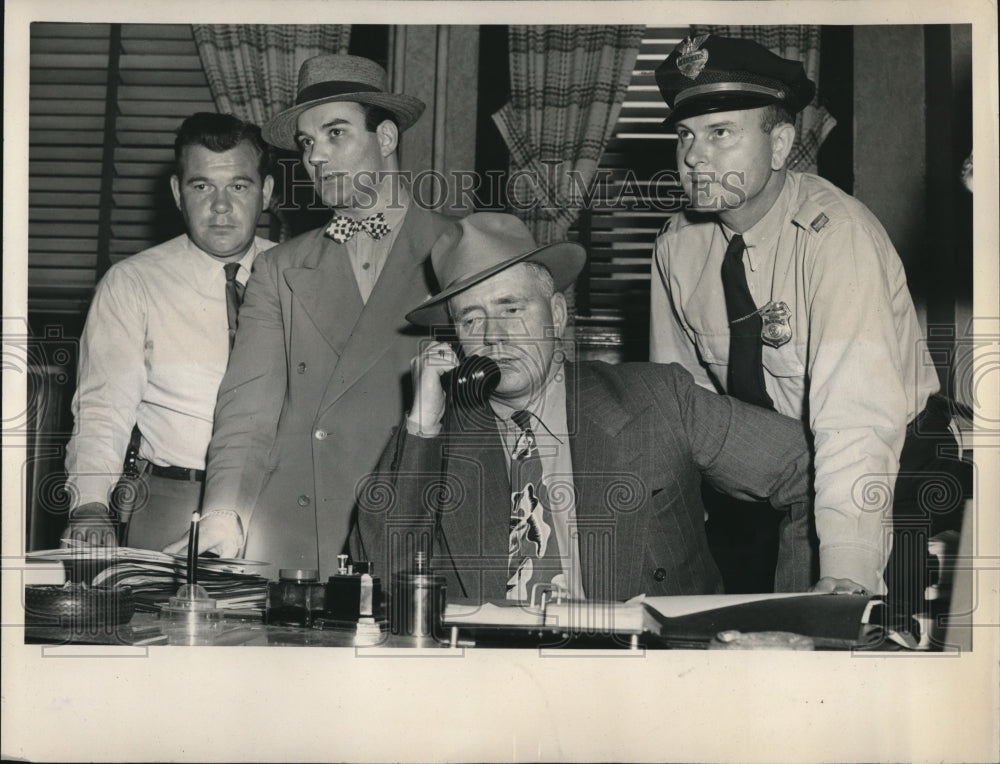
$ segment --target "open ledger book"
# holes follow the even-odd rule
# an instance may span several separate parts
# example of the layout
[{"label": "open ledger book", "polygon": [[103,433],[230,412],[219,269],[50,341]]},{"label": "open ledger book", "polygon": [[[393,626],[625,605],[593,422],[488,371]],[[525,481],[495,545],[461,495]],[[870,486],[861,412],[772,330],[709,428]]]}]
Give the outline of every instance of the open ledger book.
[{"label": "open ledger book", "polygon": [[[140,612],[158,612],[160,605],[168,601],[186,581],[186,555],[172,555],[157,551],[124,547],[99,548],[77,545],[69,548],[33,551],[25,556],[26,562],[61,562],[70,572],[71,578],[87,580],[92,586],[112,587],[129,586],[132,590],[136,610]],[[249,571],[262,564],[247,560],[198,557],[198,582],[222,609],[263,610],[265,605],[267,578]]]},{"label": "open ledger book", "polygon": [[744,632],[781,631],[810,637],[818,648],[848,648],[874,645],[884,638],[881,621],[881,600],[865,595],[794,593],[787,594],[714,595],[663,597],[638,597],[623,603],[578,601],[549,602],[542,607],[532,607],[519,603],[493,602],[477,605],[449,603],[446,610],[445,624],[476,635],[477,639],[488,638],[491,630],[508,637],[520,634],[644,635],[643,641],[650,646],[706,648],[719,632],[733,630]]}]

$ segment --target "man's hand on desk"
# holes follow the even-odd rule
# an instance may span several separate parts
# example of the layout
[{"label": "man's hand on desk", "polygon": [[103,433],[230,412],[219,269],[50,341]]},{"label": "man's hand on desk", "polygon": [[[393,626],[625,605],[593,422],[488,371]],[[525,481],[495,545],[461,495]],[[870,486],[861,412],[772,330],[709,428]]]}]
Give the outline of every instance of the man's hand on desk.
[{"label": "man's hand on desk", "polygon": [[844,578],[823,577],[811,588],[811,592],[830,593],[865,594],[871,594],[864,587],[850,579]]},{"label": "man's hand on desk", "polygon": [[[236,558],[243,543],[243,533],[240,518],[235,512],[215,510],[207,513],[200,519],[198,535],[198,554],[211,551],[223,559]],[[166,554],[185,554],[188,546],[188,536],[186,535],[163,549]]]},{"label": "man's hand on desk", "polygon": [[117,546],[117,532],[114,524],[111,519],[107,506],[99,502],[91,502],[77,507],[71,511],[66,534],[69,539],[91,546],[112,547]]}]

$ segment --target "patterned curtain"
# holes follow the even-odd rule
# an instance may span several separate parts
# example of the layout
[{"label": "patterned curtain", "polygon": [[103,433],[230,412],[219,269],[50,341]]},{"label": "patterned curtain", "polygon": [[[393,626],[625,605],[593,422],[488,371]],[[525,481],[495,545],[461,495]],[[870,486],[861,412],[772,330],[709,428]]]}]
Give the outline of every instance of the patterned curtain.
[{"label": "patterned curtain", "polygon": [[510,151],[510,183],[512,211],[526,222],[540,245],[563,239],[583,205],[583,192],[593,179],[603,150],[612,134],[628,85],[645,27],[637,26],[511,26],[508,31],[511,78],[511,101],[492,116]]},{"label": "patterned curtain", "polygon": [[299,67],[307,58],[324,53],[347,53],[350,36],[350,25],[192,25],[195,39],[213,97],[220,112],[233,114],[242,119],[261,125],[280,111],[294,105]]},{"label": "patterned curtain", "polygon": [[[228,113],[261,126],[280,111],[295,104],[299,67],[307,58],[324,53],[347,53],[351,29],[350,25],[192,25],[194,37],[213,97],[220,113]],[[280,221],[280,240],[286,239],[290,232],[289,224],[278,205],[272,205],[272,211]]]},{"label": "patterned curtain", "polygon": [[[782,57],[802,61],[807,76],[819,86],[820,56],[820,26],[732,26],[700,25],[691,27],[691,35],[707,33],[729,37],[752,39]],[[796,121],[797,138],[789,158],[788,167],[793,170],[816,173],[819,147],[838,121],[819,103],[819,87],[817,93],[812,103],[799,114]]]}]

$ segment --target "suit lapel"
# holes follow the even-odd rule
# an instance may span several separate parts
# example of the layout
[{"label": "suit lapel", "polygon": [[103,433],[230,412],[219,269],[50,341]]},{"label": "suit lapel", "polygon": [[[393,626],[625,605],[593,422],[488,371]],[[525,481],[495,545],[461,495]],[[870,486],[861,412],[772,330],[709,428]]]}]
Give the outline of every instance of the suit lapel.
[{"label": "suit lapel", "polygon": [[[431,214],[411,204],[371,296],[350,330],[325,396],[321,413],[332,405],[377,362],[389,348],[399,332],[412,330],[404,319],[405,312],[428,296],[423,270],[435,236]],[[347,277],[359,304],[360,300],[354,275],[347,262]]]},{"label": "suit lapel", "polygon": [[318,240],[310,247],[301,267],[289,268],[284,271],[284,278],[291,291],[318,330],[338,355],[342,355],[364,306],[350,265],[346,248],[323,235],[323,228],[313,233]]},{"label": "suit lapel", "polygon": [[457,411],[449,415],[448,475],[457,479],[463,493],[462,500],[454,511],[442,514],[442,527],[447,543],[445,551],[452,559],[460,572],[467,562],[476,573],[462,575],[465,595],[474,599],[503,597],[506,579],[507,549],[509,530],[510,488],[502,442],[494,424],[492,410],[484,409],[474,412],[474,417],[469,419],[462,417],[463,425],[459,425]]}]

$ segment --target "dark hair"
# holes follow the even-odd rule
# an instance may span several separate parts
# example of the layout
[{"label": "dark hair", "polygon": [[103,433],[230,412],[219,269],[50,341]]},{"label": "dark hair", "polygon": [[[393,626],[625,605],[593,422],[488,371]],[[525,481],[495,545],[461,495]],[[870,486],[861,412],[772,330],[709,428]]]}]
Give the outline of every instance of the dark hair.
[{"label": "dark hair", "polygon": [[785,107],[779,104],[771,104],[764,107],[761,113],[761,128],[763,133],[770,133],[777,125],[787,123],[795,125],[795,116]]},{"label": "dark hair", "polygon": [[398,122],[393,113],[382,107],[373,104],[363,103],[358,103],[364,113],[366,130],[370,132],[375,132],[377,128],[382,122],[387,120],[393,123],[398,129]]},{"label": "dark hair", "polygon": [[276,150],[263,140],[261,129],[256,125],[242,120],[230,114],[199,112],[185,119],[178,129],[174,145],[175,163],[175,172],[179,178],[182,174],[181,162],[183,149],[188,146],[199,145],[219,154],[234,148],[243,142],[248,142],[258,157],[258,168],[261,180],[272,174],[276,158]]}]

